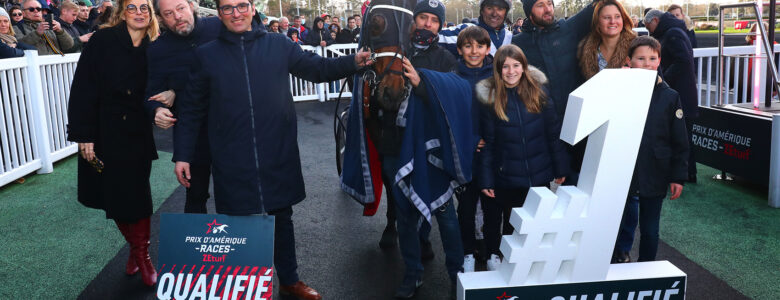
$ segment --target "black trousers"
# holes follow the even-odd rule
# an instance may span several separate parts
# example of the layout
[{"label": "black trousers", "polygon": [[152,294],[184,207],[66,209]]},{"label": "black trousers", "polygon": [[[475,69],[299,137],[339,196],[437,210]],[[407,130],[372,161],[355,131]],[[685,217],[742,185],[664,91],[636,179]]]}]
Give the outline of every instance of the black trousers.
[{"label": "black trousers", "polygon": [[[513,226],[508,222],[511,215],[511,209],[515,207],[522,207],[529,190],[528,188],[514,188],[512,189],[494,189],[495,198],[483,197],[484,225],[484,233],[486,249],[489,254],[499,254],[501,236],[511,234],[514,230]],[[503,223],[503,231],[501,229]]]},{"label": "black trousers", "polygon": [[[476,241],[475,234],[476,230],[475,219],[477,204],[479,201],[481,192],[478,186],[474,182],[470,182],[462,187],[462,190],[457,193],[458,206],[457,210],[459,223],[461,231],[461,235],[464,251],[464,255],[474,254]],[[484,202],[482,205],[484,212]]]},{"label": "black trousers", "polygon": [[299,281],[299,277],[297,271],[297,261],[295,244],[294,229],[293,223],[291,218],[293,213],[292,206],[272,212],[268,214],[275,216],[274,249],[274,263],[275,271],[279,279],[280,285],[292,285]]},{"label": "black trousers", "polygon": [[195,213],[206,214],[207,212],[206,202],[210,196],[208,192],[209,190],[211,172],[210,163],[198,164],[194,163],[190,165],[190,173],[191,177],[190,182],[190,188],[186,188],[186,199],[184,211],[186,213]]}]

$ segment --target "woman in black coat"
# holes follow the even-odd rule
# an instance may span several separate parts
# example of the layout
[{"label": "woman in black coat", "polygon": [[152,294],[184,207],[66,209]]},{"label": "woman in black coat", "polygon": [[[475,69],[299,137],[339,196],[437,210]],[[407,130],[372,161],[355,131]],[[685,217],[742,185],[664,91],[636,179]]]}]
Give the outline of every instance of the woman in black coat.
[{"label": "woman in black coat", "polygon": [[324,20],[318,16],[314,21],[312,28],[306,35],[304,41],[305,45],[318,46],[327,46],[332,45],[334,41],[331,37],[330,32],[326,26],[324,26]]},{"label": "woman in black coat", "polygon": [[147,74],[146,49],[149,42],[158,36],[158,24],[154,14],[152,3],[147,0],[119,0],[114,15],[100,30],[95,33],[81,55],[73,80],[69,102],[68,140],[78,143],[80,155],[78,162],[78,201],[88,207],[104,210],[107,218],[114,220],[122,234],[132,247],[126,268],[127,274],[134,274],[140,270],[144,284],[155,285],[157,276],[148,253],[150,229],[149,218],[153,212],[149,179],[152,160],[157,158],[152,132],[152,124],[144,112],[143,105]]}]

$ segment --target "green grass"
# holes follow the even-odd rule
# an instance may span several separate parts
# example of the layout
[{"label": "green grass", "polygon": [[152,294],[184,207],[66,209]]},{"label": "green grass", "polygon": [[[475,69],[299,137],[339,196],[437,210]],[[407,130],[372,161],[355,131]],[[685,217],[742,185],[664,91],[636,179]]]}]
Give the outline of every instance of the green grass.
[{"label": "green grass", "polygon": [[732,183],[715,181],[710,177],[720,172],[711,168],[699,165],[699,183],[685,185],[682,198],[675,200],[665,200],[661,223],[661,239],[747,296],[756,299],[780,299],[780,286],[774,282],[780,275],[780,209],[768,207],[766,188],[749,188]]},{"label": "green grass", "polygon": [[[75,299],[125,243],[123,238],[111,220],[107,220],[103,211],[86,208],[77,202],[76,177],[76,160],[74,156],[55,164],[54,173],[28,176],[24,184],[11,183],[0,189],[0,284],[0,299]],[[154,161],[150,180],[152,184],[152,193],[155,211],[179,184],[172,172],[171,153],[159,152],[159,159]]]}]

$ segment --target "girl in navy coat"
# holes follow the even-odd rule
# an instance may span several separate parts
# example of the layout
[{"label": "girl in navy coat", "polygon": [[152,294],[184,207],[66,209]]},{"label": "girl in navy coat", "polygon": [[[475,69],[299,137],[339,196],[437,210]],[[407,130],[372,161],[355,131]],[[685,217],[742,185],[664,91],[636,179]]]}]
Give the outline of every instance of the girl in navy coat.
[{"label": "girl in navy coat", "polygon": [[484,230],[486,247],[491,256],[488,262],[488,269],[495,269],[500,261],[498,257],[500,241],[500,219],[504,221],[504,234],[510,234],[514,229],[508,224],[510,208],[522,206],[530,187],[547,185],[554,179],[556,183],[562,183],[568,173],[568,157],[563,143],[560,139],[561,122],[557,116],[554,106],[543,89],[547,80],[542,72],[528,65],[527,59],[519,47],[512,45],[500,47],[495,56],[493,77],[479,82],[476,87],[477,96],[483,104],[480,117],[480,125],[485,145],[481,152],[482,156],[478,171],[478,181],[485,203],[485,226]]}]

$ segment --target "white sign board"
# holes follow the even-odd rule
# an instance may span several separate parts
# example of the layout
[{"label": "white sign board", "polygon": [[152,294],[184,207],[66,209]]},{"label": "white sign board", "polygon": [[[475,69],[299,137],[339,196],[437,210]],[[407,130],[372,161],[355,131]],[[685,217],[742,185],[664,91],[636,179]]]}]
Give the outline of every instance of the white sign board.
[{"label": "white sign board", "polygon": [[510,299],[513,292],[525,299],[545,299],[564,300],[576,295],[587,295],[587,299],[601,298],[606,299],[680,299],[684,296],[685,274],[667,261],[609,265],[613,250],[635,163],[656,78],[656,72],[638,69],[605,69],[570,94],[561,132],[561,139],[572,145],[589,136],[578,185],[559,187],[556,194],[544,187],[535,187],[530,190],[523,207],[513,209],[510,221],[516,231],[503,237],[500,249],[505,258],[497,271],[479,272],[459,274],[457,299]]}]

